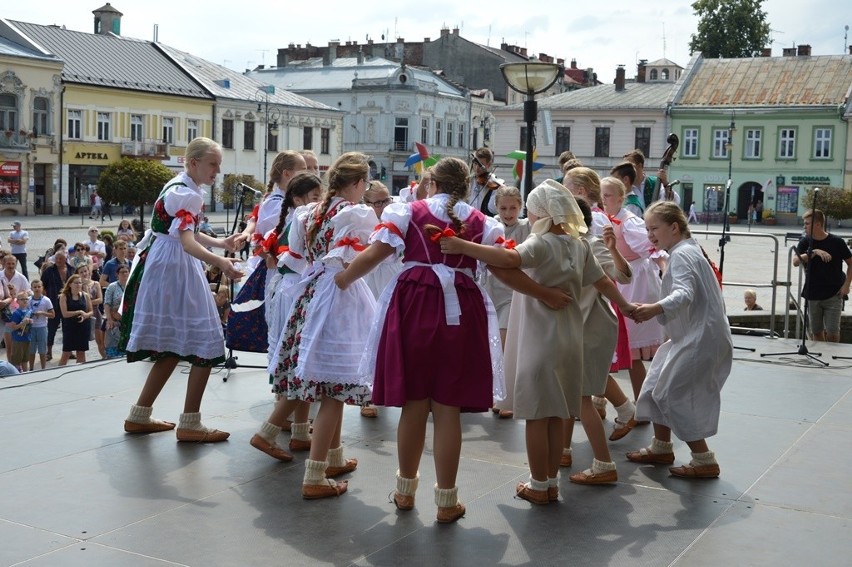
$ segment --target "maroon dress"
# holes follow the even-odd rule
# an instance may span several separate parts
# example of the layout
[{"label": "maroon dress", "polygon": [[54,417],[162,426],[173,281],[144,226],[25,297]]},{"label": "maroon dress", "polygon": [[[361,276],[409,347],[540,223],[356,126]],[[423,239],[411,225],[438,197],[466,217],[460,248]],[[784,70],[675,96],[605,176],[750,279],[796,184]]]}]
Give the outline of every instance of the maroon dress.
[{"label": "maroon dress", "polygon": [[[409,267],[400,274],[390,301],[378,345],[373,391],[373,404],[388,406],[403,406],[406,402],[430,398],[441,404],[459,407],[468,412],[485,412],[492,404],[492,370],[488,337],[488,323],[483,293],[469,274],[475,274],[476,261],[466,256],[441,254],[439,241],[434,241],[423,225],[430,224],[444,229],[453,226],[431,214],[425,202],[417,201],[411,205],[412,215],[405,238],[404,262],[418,262],[426,265]],[[430,265],[443,264],[450,268],[469,272],[455,271],[454,285],[461,310],[460,325],[447,325],[444,292],[438,277]],[[465,227],[460,237],[477,243],[481,242],[485,223],[485,215],[475,210],[464,222]]]}]

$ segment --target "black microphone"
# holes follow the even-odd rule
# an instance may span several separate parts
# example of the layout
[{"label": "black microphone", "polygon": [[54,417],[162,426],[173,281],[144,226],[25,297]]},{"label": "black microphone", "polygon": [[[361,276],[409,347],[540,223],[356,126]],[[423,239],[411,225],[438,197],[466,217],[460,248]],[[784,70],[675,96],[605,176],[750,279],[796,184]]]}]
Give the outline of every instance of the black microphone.
[{"label": "black microphone", "polygon": [[252,187],[240,182],[237,182],[237,185],[241,187],[244,192],[251,192],[253,193],[255,197],[259,198],[263,196],[262,192],[257,190]]}]

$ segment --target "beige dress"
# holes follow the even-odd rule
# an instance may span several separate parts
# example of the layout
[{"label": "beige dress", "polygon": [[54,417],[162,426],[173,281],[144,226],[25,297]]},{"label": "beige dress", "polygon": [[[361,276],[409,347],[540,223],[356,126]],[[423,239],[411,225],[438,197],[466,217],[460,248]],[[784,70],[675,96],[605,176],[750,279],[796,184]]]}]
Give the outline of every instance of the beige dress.
[{"label": "beige dress", "polygon": [[[507,390],[507,399],[498,405],[503,409],[512,409],[517,419],[567,418],[579,414],[583,379],[583,318],[578,301],[573,301],[567,308],[556,311],[550,309],[536,299],[516,292],[511,305],[504,358]],[[521,268],[533,279],[542,285],[564,289],[574,298],[579,298],[583,287],[600,279],[605,274],[592,253],[589,243],[581,239],[547,233],[542,235],[534,234],[516,248],[521,258]]]}]

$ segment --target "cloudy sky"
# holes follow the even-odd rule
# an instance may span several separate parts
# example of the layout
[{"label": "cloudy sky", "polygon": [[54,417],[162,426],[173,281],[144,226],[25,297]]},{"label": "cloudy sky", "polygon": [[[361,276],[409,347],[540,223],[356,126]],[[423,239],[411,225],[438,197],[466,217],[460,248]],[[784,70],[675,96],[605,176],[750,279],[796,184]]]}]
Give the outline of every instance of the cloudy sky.
[{"label": "cloudy sky", "polygon": [[[655,60],[664,56],[684,66],[689,60],[688,43],[698,24],[689,1],[661,0],[640,3],[633,0],[610,0],[606,2],[546,2],[542,0],[471,2],[436,0],[430,2],[364,3],[336,0],[309,2],[288,2],[257,0],[190,2],[155,0],[118,0],[110,3],[123,13],[122,35],[152,40],[155,23],[159,26],[159,41],[240,71],[262,64],[275,65],[277,49],[290,43],[324,45],[331,39],[382,42],[382,36],[416,41],[438,37],[442,27],[459,28],[462,36],[470,41],[497,46],[504,42],[528,48],[529,53],[544,53],[567,60],[575,59],[581,68],[593,67],[602,81],[612,82],[618,64],[627,65],[629,77],[639,59]],[[805,43],[812,45],[814,55],[843,53],[845,26],[852,26],[852,2],[831,0],[766,0],[763,5],[772,28],[773,54],[780,54],[782,48]],[[26,2],[5,2],[0,17],[47,25],[56,24],[87,33],[93,30],[92,10],[101,7],[101,1],[38,0]]]}]

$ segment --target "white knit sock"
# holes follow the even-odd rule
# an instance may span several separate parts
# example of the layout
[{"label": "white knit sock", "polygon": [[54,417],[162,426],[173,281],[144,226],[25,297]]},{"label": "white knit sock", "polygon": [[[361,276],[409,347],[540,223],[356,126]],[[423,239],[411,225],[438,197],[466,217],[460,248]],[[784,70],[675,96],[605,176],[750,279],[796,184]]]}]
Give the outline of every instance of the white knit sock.
[{"label": "white knit sock", "polygon": [[635,404],[628,399],[625,403],[615,408],[618,415],[617,422],[623,424],[627,424],[631,418],[633,418],[635,414]]},{"label": "white knit sock", "polygon": [[414,478],[405,478],[401,476],[399,470],[396,471],[396,491],[401,494],[406,495],[414,495],[418,487],[420,475],[417,473]]},{"label": "white knit sock", "polygon": [[271,423],[267,421],[262,424],[257,434],[263,438],[270,443],[275,443],[278,436],[281,432],[282,428]]},{"label": "white knit sock", "polygon": [[291,428],[291,438],[294,439],[304,441],[310,441],[311,437],[309,432],[310,430],[310,422],[305,422],[303,423],[292,423]]},{"label": "white knit sock", "polygon": [[690,465],[694,466],[711,465],[718,464],[715,458],[715,454],[711,450],[703,453],[691,453],[693,459],[690,461]]},{"label": "white knit sock", "polygon": [[127,418],[127,421],[140,424],[146,424],[151,422],[152,407],[139,406],[134,404],[131,408],[130,412]]},{"label": "white knit sock", "polygon": [[435,502],[438,507],[442,508],[455,507],[458,503],[458,488],[457,486],[450,489],[440,489],[436,483],[434,490],[435,490]]},{"label": "white knit sock", "polygon": [[659,440],[655,437],[653,437],[649,448],[649,451],[655,454],[667,454],[673,452],[673,442],[664,442]]},{"label": "white knit sock", "polygon": [[566,448],[563,448],[562,454],[565,455],[572,455],[572,448],[570,447]]},{"label": "white knit sock", "polygon": [[591,397],[593,405],[596,409],[605,409],[607,404],[606,398],[598,396],[593,396]]},{"label": "white knit sock", "polygon": [[616,466],[614,462],[607,462],[601,461],[597,459],[593,459],[592,469],[591,467],[592,474],[598,474],[609,471],[616,470]]},{"label": "white knit sock", "polygon": [[327,467],[327,461],[319,461],[308,459],[305,460],[305,471],[303,480],[303,484],[312,485],[325,484],[325,470]]},{"label": "white knit sock", "polygon": [[328,466],[334,467],[338,467],[345,466],[346,462],[343,456],[343,449],[342,445],[335,448],[329,450],[327,458]]},{"label": "white knit sock", "polygon": [[182,413],[179,420],[178,429],[182,429],[202,431],[206,431],[208,429],[201,423],[201,416],[200,412],[193,412],[191,413]]}]

